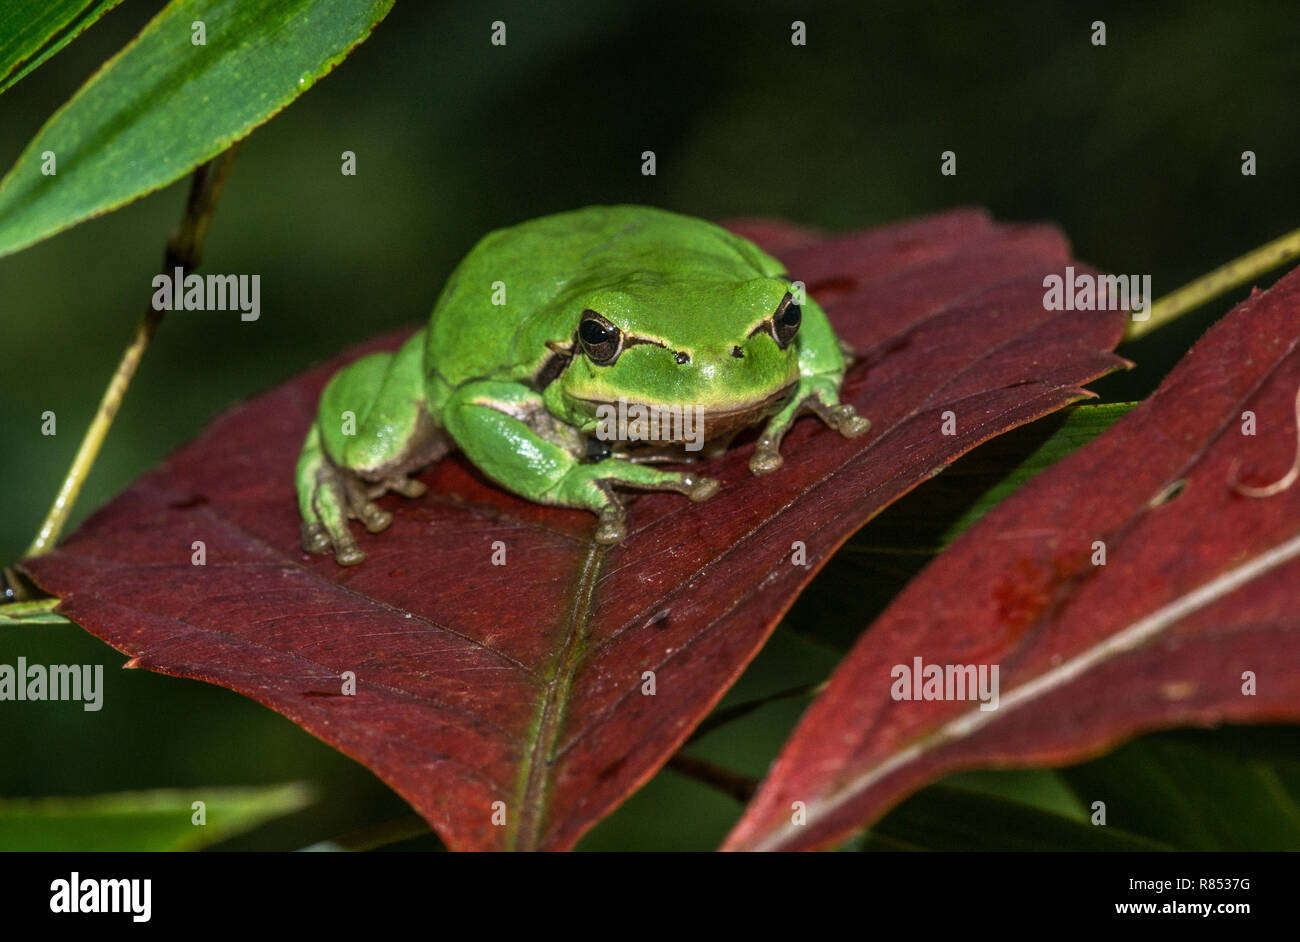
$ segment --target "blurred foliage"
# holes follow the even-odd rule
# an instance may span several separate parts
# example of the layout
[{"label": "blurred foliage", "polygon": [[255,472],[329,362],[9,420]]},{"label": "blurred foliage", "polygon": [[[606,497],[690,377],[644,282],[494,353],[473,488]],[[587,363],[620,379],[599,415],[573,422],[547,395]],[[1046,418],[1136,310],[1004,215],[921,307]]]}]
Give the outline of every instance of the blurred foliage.
[{"label": "blurred foliage", "polygon": [[[566,4],[401,3],[346,63],[244,144],[209,236],[204,268],[262,275],[262,319],[243,324],[235,313],[175,313],[165,319],[83,494],[73,525],[236,401],[270,387],[355,340],[426,317],[451,267],[485,231],[548,212],[601,202],[643,202],[710,218],[775,215],[826,228],[859,228],[973,203],[1004,220],[1051,220],[1068,234],[1079,257],[1115,272],[1152,274],[1156,296],[1300,224],[1300,126],[1294,119],[1298,26],[1293,3],[1011,3],[992,8],[934,3],[782,2],[577,2]],[[321,800],[220,845],[229,848],[297,848],[408,815],[408,808],[369,773],[271,711],[225,690],[141,671],[113,671],[125,659],[85,633],[51,624],[0,628],[0,662],[105,663],[106,709],[87,714],[76,704],[6,704],[0,730],[0,796],[85,795],[132,789],[312,780]],[[183,182],[0,261],[0,476],[0,563],[15,560],[35,531],[143,306],[185,194]],[[1293,730],[1201,732],[1193,744],[1159,733],[1071,771],[969,772],[908,800],[856,846],[965,846],[970,815],[1003,821],[1017,802],[1029,816],[1000,830],[1005,846],[1070,840],[1095,794],[1141,788],[1158,769],[1143,827],[1111,804],[1115,840],[1145,846],[1234,846],[1219,818],[1243,820],[1238,836],[1291,833],[1269,823],[1294,812],[1300,779],[1270,748],[1294,748]],[[41,125],[163,5],[155,0],[126,1],[0,100],[0,165],[7,170]],[[740,810],[733,800],[666,770],[586,838],[583,848],[705,849],[716,844]],[[841,648],[801,626],[830,616],[835,573],[827,570],[723,703],[730,706],[826,678]],[[1138,368],[1093,384],[1107,402],[1143,399],[1211,321],[1246,294],[1244,289],[1123,350]],[[701,737],[691,752],[759,777],[807,702],[785,698]],[[938,174],[941,151],[958,153],[957,177]],[[807,23],[808,46],[790,46],[790,21]],[[506,47],[488,44],[493,19],[508,24]],[[1091,21],[1107,22],[1107,47],[1089,44]],[[1258,176],[1240,175],[1241,151],[1258,154]],[[657,152],[657,176],[640,176],[642,151]],[[339,174],[342,151],[357,153],[357,177]],[[57,413],[58,436],[39,434],[43,411]],[[437,847],[429,836],[393,845],[394,850]],[[856,567],[858,592],[874,571]],[[1215,802],[1218,817],[1194,823]]]},{"label": "blurred foliage", "polygon": [[0,851],[30,850],[49,851],[136,851],[195,850],[254,828],[263,821],[300,810],[311,802],[311,791],[302,784],[289,784],[251,788],[193,788],[183,791],[159,790],[68,798],[0,799]]}]

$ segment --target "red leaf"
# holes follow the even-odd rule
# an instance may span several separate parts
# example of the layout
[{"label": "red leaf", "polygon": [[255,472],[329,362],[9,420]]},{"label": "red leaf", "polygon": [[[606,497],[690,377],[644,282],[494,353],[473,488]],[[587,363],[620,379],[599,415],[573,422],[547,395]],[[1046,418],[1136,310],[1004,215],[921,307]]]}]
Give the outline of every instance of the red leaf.
[{"label": "red leaf", "polygon": [[[1297,460],[1297,390],[1300,386],[1300,269],[1265,293],[1255,293],[1209,331],[1151,397],[1096,440],[1046,471],[992,511],[914,579],[862,637],[800,723],[725,846],[730,849],[799,849],[823,846],[870,822],[926,782],[958,768],[1065,764],[1097,753],[1138,732],[1166,726],[1300,719],[1300,485],[1266,497],[1245,497],[1231,487],[1239,460],[1248,486],[1283,479]],[[1001,694],[998,709],[983,712],[970,702],[892,699],[894,666],[913,666],[916,656],[926,665],[999,664]],[[1244,411],[1257,416],[1258,436],[1242,435]],[[791,806],[804,801],[806,825],[791,825]],[[1244,671],[1255,672],[1257,692],[1243,696]],[[1095,540],[1105,543],[1105,566],[1094,565]]]},{"label": "red leaf", "polygon": [[[1069,261],[1065,241],[1051,228],[993,225],[982,212],[961,211],[869,232],[832,237],[764,222],[737,226],[760,234],[825,303],[842,336],[865,353],[847,378],[844,395],[876,423],[870,434],[850,442],[806,419],[787,436],[784,468],[762,479],[748,474],[749,445],[737,447],[708,467],[724,488],[703,505],[660,493],[636,500],[627,541],[610,549],[591,544],[592,515],[531,505],[489,484],[457,457],[424,474],[431,494],[416,501],[385,498],[396,519],[386,533],[361,537],[368,561],[352,570],[300,553],[291,470],[322,386],[335,367],[366,349],[396,347],[401,337],[383,337],[234,410],[99,513],[59,550],[26,566],[41,586],[65,599],[59,610],[151,670],[210,681],[254,697],[368,766],[408,800],[453,848],[565,848],[655,772],[729,687],[815,570],[848,535],[882,507],[978,443],[1086,395],[1077,386],[1123,363],[1111,353],[1126,315],[1044,312],[1042,278]],[[951,408],[959,415],[957,436],[938,435],[940,411]],[[338,695],[343,671],[357,672],[356,696]],[[808,568],[791,565],[791,544],[806,542]],[[189,564],[193,540],[206,542],[207,566]],[[507,543],[507,566],[489,564],[495,540]],[[645,670],[656,671],[657,696],[641,695]],[[507,827],[491,824],[496,801],[505,802]]]}]

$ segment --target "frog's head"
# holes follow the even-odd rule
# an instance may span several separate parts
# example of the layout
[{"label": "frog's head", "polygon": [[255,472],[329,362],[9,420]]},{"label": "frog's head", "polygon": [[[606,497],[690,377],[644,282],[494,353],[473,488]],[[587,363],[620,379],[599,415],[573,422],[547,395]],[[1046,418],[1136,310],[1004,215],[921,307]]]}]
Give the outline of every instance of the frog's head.
[{"label": "frog's head", "polygon": [[[691,409],[702,424],[703,438],[714,439],[754,424],[777,411],[793,392],[799,377],[798,338],[801,316],[788,278],[763,277],[741,281],[667,279],[642,273],[614,284],[593,287],[572,300],[569,309],[580,311],[568,351],[572,358],[558,381],[566,410],[583,430],[591,432],[611,407],[639,405],[659,410]],[[658,440],[681,440],[665,433]]]}]

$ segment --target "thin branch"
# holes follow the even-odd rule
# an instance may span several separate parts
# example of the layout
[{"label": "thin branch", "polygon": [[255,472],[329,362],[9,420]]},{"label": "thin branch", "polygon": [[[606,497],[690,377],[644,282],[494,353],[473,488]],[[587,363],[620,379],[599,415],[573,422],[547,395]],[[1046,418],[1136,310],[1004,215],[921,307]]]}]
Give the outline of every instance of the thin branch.
[{"label": "thin branch", "polygon": [[[52,505],[25,555],[29,557],[47,553],[57,542],[142,358],[161,321],[163,312],[155,310],[150,303],[137,327],[135,333],[103,395],[97,411]],[[170,275],[178,267],[187,272],[198,266],[202,249],[214,210],[240,145],[236,144],[219,156],[197,168],[192,177],[189,195],[183,216],[168,240],[165,251],[163,273]]]},{"label": "thin branch", "polygon": [[687,745],[696,741],[714,730],[742,718],[752,712],[767,705],[784,700],[817,696],[826,688],[828,681],[821,681],[816,683],[802,685],[784,690],[753,700],[740,703],[724,709],[717,710],[702,722],[686,741]]},{"label": "thin branch", "polygon": [[758,784],[757,780],[706,760],[683,753],[677,753],[667,763],[667,767],[681,774],[728,794],[742,804],[747,804],[756,791]]},{"label": "thin branch", "polygon": [[1131,342],[1171,322],[1188,311],[1201,306],[1229,291],[1254,279],[1289,260],[1300,256],[1300,228],[1242,256],[1172,292],[1153,304],[1145,321],[1131,320],[1126,329],[1124,341]]}]

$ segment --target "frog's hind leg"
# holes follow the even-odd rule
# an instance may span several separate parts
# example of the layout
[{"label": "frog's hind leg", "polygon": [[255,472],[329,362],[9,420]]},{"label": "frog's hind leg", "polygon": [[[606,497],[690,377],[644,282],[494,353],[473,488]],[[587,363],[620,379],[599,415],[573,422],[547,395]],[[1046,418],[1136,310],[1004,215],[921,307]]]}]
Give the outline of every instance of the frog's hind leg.
[{"label": "frog's hind leg", "polygon": [[337,563],[354,566],[365,558],[352,536],[347,521],[359,519],[370,533],[377,533],[392,523],[392,515],[372,502],[390,490],[410,498],[422,496],[426,486],[408,476],[438,460],[450,450],[452,440],[435,426],[425,407],[421,369],[421,333],[394,354],[375,354],[361,359],[335,375],[322,396],[318,415],[304,443],[296,474],[302,525],[302,547],[309,553],[323,553],[333,549]]}]

